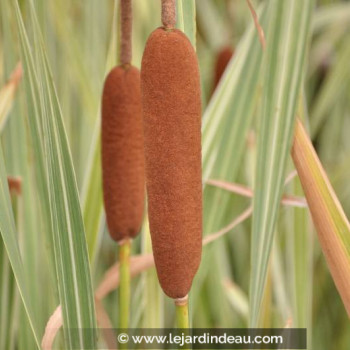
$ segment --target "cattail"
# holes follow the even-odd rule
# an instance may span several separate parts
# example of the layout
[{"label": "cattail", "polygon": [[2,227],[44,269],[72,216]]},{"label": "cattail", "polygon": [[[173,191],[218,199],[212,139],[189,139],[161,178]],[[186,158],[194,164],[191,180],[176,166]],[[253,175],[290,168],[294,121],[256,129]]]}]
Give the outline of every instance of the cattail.
[{"label": "cattail", "polygon": [[18,196],[22,194],[22,179],[19,177],[7,176],[10,193]]},{"label": "cattail", "polygon": [[138,233],[141,225],[144,205],[144,171],[143,138],[139,71],[131,66],[126,68],[121,66],[113,69],[108,76],[104,85],[102,112],[102,161],[104,198],[107,222],[110,234],[114,240],[119,241],[123,239],[135,237]]},{"label": "cattail", "polygon": [[234,53],[234,51],[230,46],[226,46],[223,48],[218,52],[215,64],[214,81],[214,87],[213,92],[219,83],[221,78],[224,73],[226,68],[232,57]]},{"label": "cattail", "polygon": [[114,240],[119,241],[134,237],[138,234],[142,221],[144,205],[144,194],[145,190],[142,115],[140,84],[140,75],[138,69],[130,65],[131,55],[131,5],[129,1],[122,1],[122,34],[121,65],[113,69],[106,78],[103,94],[102,105],[102,160],[103,188],[106,217],[110,235]]},{"label": "cattail", "polygon": [[141,74],[141,85],[144,123],[146,173],[150,229],[156,268],[160,283],[165,293],[170,297],[177,299],[186,297],[191,287],[193,278],[200,264],[202,240],[202,194],[201,171],[201,110],[199,70],[196,54],[189,40],[181,31],[174,29],[174,2],[163,0],[162,17],[164,27],[156,29],[147,41],[142,61]]}]

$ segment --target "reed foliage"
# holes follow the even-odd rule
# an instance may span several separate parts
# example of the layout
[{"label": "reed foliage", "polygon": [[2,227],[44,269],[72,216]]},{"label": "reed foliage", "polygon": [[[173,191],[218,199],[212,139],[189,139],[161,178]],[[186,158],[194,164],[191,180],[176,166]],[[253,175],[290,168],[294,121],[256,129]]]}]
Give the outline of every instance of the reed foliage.
[{"label": "reed foliage", "polygon": [[[350,4],[340,0],[252,0],[266,39],[266,49],[262,47],[246,1],[177,0],[177,26],[185,32],[196,49],[200,65],[203,107],[202,130],[204,237],[228,227],[224,235],[210,236],[210,242],[203,247],[202,261],[191,292],[190,318],[194,327],[284,327],[290,319],[294,327],[308,327],[309,349],[348,349],[350,345],[349,321],[344,303],[349,309],[348,292],[341,289],[349,284],[349,226],[346,217],[350,215],[350,140],[348,131],[350,126],[350,64]],[[58,305],[62,308],[63,329],[56,338],[55,347],[69,349],[87,346],[103,346],[103,338],[94,333],[72,332],[72,328],[94,328],[101,305],[94,302],[94,293],[105,295],[98,287],[105,273],[117,260],[118,252],[107,232],[102,200],[100,145],[100,101],[105,75],[118,61],[118,1],[68,1],[0,0],[0,7],[0,289],[0,349],[19,350],[40,348],[46,324]],[[160,290],[152,261],[148,222],[146,216],[140,236],[135,239],[131,253],[146,256],[131,259],[132,293],[130,326],[170,327],[176,325],[173,304]],[[134,0],[133,64],[139,68],[146,39],[160,23],[159,0]],[[235,53],[213,95],[214,63],[218,52],[228,44],[235,48]],[[117,326],[118,288],[102,299],[112,325]],[[7,176],[21,178],[22,193],[9,192]],[[294,129],[296,117],[301,119],[307,132]],[[291,154],[292,144],[294,160],[301,179],[292,176],[295,168]],[[304,189],[312,216],[303,202]],[[22,78],[17,65],[20,61],[23,71]],[[150,269],[144,272],[142,263]]]}]

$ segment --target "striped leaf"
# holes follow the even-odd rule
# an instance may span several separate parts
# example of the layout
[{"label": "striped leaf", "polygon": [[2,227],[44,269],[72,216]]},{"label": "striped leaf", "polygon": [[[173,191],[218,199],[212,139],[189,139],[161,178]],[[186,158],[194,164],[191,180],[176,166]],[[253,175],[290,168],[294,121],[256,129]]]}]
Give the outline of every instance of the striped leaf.
[{"label": "striped leaf", "polygon": [[[45,185],[50,216],[49,220],[51,229],[58,289],[63,312],[66,349],[96,347],[96,336],[93,330],[96,326],[93,295],[86,241],[77,188],[76,181],[60,108],[37,21],[33,4],[31,7],[32,23],[35,41],[34,50],[31,48],[17,1],[14,5],[22,48],[22,54],[30,86],[31,102],[35,108],[37,115],[30,117],[29,124],[34,123],[38,127],[32,130],[32,139],[38,140],[39,158],[44,160],[42,178],[46,180]],[[90,328],[91,332],[83,332],[81,328]]]},{"label": "striped leaf", "polygon": [[[204,183],[211,178],[235,182],[251,122],[258,101],[258,88],[262,51],[253,23],[237,48],[235,55],[229,64],[224,75],[213,96],[203,116],[203,144],[202,148],[203,158],[203,179]],[[215,189],[205,188],[205,213],[206,211],[204,226],[207,233],[224,226],[222,219],[224,212],[228,205],[231,195]],[[263,10],[261,18],[262,26],[266,25],[268,13]]]},{"label": "striped leaf", "polygon": [[[262,54],[262,49],[253,24],[251,24],[236,48],[235,55],[229,64],[224,75],[203,115],[202,136],[203,179],[204,185],[204,210],[203,225],[204,235],[217,231],[228,225],[237,214],[235,208],[235,196],[228,192],[206,185],[206,181],[213,178],[230,182],[236,182],[240,165],[243,156],[249,128],[257,105]],[[228,277],[231,267],[229,263],[229,257],[222,241],[218,241],[212,249],[204,250],[201,267],[192,293],[195,300],[202,284],[207,276],[211,276],[208,284],[215,303],[212,307],[223,316],[227,317],[227,308],[229,304],[223,303],[222,300],[227,301],[225,291],[216,287],[217,283],[221,284],[222,280]],[[269,15],[264,7],[259,11],[261,23],[266,26]],[[231,318],[222,320],[222,325],[226,322],[232,322]],[[215,278],[215,282],[211,281]]]},{"label": "striped leaf", "polygon": [[5,166],[2,149],[0,144],[0,231],[4,245],[6,249],[17,284],[21,296],[35,339],[38,348],[40,348],[40,332],[37,323],[36,314],[31,301],[31,292],[28,290],[27,281],[18,243],[14,219],[9,192],[7,178],[5,170]]},{"label": "striped leaf", "polygon": [[195,0],[177,0],[177,27],[185,33],[190,40],[193,46],[196,47],[196,17]]},{"label": "striped leaf", "polygon": [[313,136],[317,134],[330,111],[336,104],[341,97],[344,96],[348,97],[349,86],[348,82],[350,78],[350,69],[348,64],[350,55],[350,37],[349,35],[339,51],[336,63],[328,75],[316,100],[310,112],[311,130]]},{"label": "striped leaf", "polygon": [[[102,176],[101,167],[101,139],[100,104],[94,129],[94,133],[90,147],[89,152],[83,185],[82,194],[82,202],[84,223],[86,231],[86,237],[91,265],[94,267],[102,238],[104,224],[105,222],[103,212]],[[113,11],[113,18],[111,30],[111,36],[109,44],[109,48],[106,60],[104,76],[108,74],[111,68],[116,64],[118,47],[117,28],[117,18],[119,18],[118,3],[119,2],[115,1]]]},{"label": "striped leaf", "polygon": [[301,85],[301,80],[313,6],[313,0],[298,1],[290,0],[283,1],[273,0],[268,3],[272,11],[269,28],[267,32],[267,44],[265,62],[263,68],[264,72],[262,104],[260,116],[260,127],[258,139],[258,149],[254,191],[251,257],[250,308],[250,325],[255,328],[258,324],[259,315],[274,232],[284,181],[286,163],[290,150],[297,103]]}]

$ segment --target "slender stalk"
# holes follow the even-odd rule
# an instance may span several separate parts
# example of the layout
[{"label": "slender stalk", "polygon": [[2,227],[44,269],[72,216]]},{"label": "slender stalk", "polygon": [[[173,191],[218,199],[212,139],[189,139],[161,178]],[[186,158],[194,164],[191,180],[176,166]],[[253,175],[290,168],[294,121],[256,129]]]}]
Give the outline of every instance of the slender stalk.
[{"label": "slender stalk", "polygon": [[174,0],[162,0],[161,2],[162,6],[161,11],[162,25],[163,23],[164,28],[168,29],[175,28],[176,24],[176,1]]},{"label": "slender stalk", "polygon": [[121,0],[121,38],[120,57],[120,61],[121,65],[128,65],[131,63],[132,53],[132,4],[131,0]]},{"label": "slender stalk", "polygon": [[176,318],[177,328],[189,328],[189,322],[188,303],[188,297],[186,297],[182,299],[177,299],[175,300],[176,312]]},{"label": "slender stalk", "polygon": [[120,274],[119,302],[119,328],[129,328],[130,303],[130,258],[131,240],[127,239],[120,243],[119,250]]}]

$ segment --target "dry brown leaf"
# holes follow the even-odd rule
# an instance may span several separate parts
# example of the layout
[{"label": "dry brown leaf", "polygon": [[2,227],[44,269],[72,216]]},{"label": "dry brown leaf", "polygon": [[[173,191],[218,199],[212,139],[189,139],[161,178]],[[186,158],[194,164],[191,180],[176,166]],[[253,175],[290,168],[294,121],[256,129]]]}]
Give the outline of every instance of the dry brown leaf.
[{"label": "dry brown leaf", "polygon": [[107,346],[109,350],[114,350],[118,349],[117,344],[117,342],[114,331],[112,331],[113,326],[111,321],[108,315],[103,306],[101,301],[96,298],[95,299],[95,304],[97,317],[97,321],[99,326],[102,330],[103,337]]},{"label": "dry brown leaf", "polygon": [[203,240],[203,245],[209,244],[210,243],[216,240],[224,235],[246,219],[251,216],[253,208],[250,206],[231,223],[219,231],[215,233],[207,235]]},{"label": "dry brown leaf", "polygon": [[[253,198],[254,194],[252,189],[243,185],[228,182],[220,180],[211,179],[206,182],[207,184],[235,193],[249,198]],[[284,195],[282,198],[281,203],[285,205],[304,208],[308,206],[305,199],[306,198],[289,195]]]},{"label": "dry brown leaf", "polygon": [[321,164],[301,121],[297,119],[292,149],[292,157],[300,179],[317,233],[321,246],[334,281],[341,296],[349,317],[350,317],[350,249],[349,245],[350,239],[350,226],[337,197]]},{"label": "dry brown leaf", "polygon": [[260,42],[263,49],[264,51],[266,47],[266,45],[265,35],[262,26],[260,25],[258,17],[254,8],[250,0],[246,0],[250,11],[252,15],[254,22],[256,28],[258,32]]},{"label": "dry brown leaf", "polygon": [[[41,344],[43,350],[51,350],[53,346],[54,341],[60,328],[62,327],[63,323],[62,313],[61,306],[58,306],[54,312],[51,316],[45,328],[44,336],[43,336]],[[100,327],[105,330],[103,333],[104,338],[109,350],[113,350],[117,349],[117,344],[114,333],[106,330],[112,328],[112,324],[100,300],[95,299],[96,313],[97,321]]]},{"label": "dry brown leaf", "polygon": [[5,86],[1,88],[0,93],[0,132],[4,126],[7,119],[8,113],[10,112],[15,95],[17,89],[23,74],[23,71],[21,63],[18,63]]},{"label": "dry brown leaf", "polygon": [[53,345],[54,340],[59,330],[62,326],[62,313],[61,306],[58,306],[54,312],[51,316],[46,326],[43,338],[42,339],[41,345],[43,349],[44,350],[51,350]]}]

